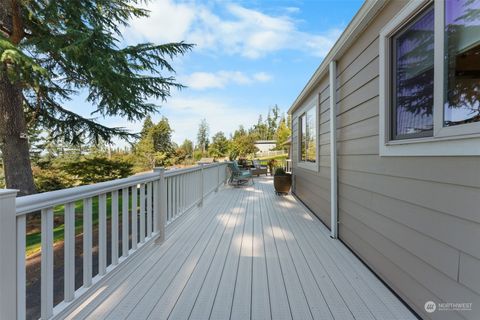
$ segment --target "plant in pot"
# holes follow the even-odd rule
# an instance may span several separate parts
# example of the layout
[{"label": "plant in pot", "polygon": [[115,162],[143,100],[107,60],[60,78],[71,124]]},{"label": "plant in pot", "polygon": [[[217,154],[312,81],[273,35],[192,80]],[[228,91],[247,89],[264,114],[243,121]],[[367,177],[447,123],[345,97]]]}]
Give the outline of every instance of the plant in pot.
[{"label": "plant in pot", "polygon": [[292,179],[291,174],[284,172],[286,171],[282,168],[278,168],[275,170],[274,179],[274,187],[277,194],[288,194],[290,190],[292,182]]},{"label": "plant in pot", "polygon": [[267,165],[269,169],[270,175],[273,175],[274,173],[274,169],[277,163],[278,162],[274,159],[270,159],[267,163]]}]

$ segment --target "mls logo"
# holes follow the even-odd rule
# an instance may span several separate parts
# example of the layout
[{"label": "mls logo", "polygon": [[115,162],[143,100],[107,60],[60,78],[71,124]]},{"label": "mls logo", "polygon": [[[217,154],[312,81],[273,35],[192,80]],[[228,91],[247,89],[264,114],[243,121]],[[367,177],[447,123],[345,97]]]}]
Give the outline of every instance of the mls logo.
[{"label": "mls logo", "polygon": [[429,313],[433,313],[436,309],[436,303],[432,301],[427,301],[424,306],[426,312]]}]

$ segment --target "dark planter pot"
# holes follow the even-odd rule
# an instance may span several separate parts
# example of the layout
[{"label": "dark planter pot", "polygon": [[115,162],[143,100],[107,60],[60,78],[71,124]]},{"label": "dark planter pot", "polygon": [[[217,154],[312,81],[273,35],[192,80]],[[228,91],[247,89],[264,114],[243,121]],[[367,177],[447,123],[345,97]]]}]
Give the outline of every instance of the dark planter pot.
[{"label": "dark planter pot", "polygon": [[276,193],[289,193],[292,183],[292,178],[290,174],[286,174],[288,175],[275,175],[274,178],[274,186]]}]

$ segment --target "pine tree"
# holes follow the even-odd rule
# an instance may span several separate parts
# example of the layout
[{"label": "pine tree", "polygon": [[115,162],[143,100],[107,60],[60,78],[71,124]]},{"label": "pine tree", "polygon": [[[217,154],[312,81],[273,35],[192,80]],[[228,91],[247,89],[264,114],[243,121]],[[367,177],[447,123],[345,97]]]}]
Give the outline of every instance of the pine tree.
[{"label": "pine tree", "polygon": [[274,106],[271,110],[272,116],[269,111],[267,119],[267,128],[268,126],[267,133],[267,140],[269,140],[274,139],[275,133],[277,129],[277,122],[279,118],[280,109],[279,109],[278,105],[274,105]]},{"label": "pine tree", "polygon": [[275,133],[276,147],[276,149],[280,150],[284,149],[284,148],[283,144],[287,141],[291,134],[291,132],[290,128],[288,128],[286,121],[284,117],[282,117],[280,121],[277,129]]},{"label": "pine tree", "polygon": [[199,125],[199,127],[197,135],[197,143],[202,153],[204,156],[207,150],[208,152],[209,140],[208,136],[209,132],[209,127],[207,121],[206,123],[206,119],[202,119]]},{"label": "pine tree", "polygon": [[193,143],[191,140],[187,139],[186,138],[180,147],[180,149],[182,149],[186,156],[186,158],[191,158],[193,155]]},{"label": "pine tree", "polygon": [[149,115],[145,118],[141,133],[141,137],[143,138],[154,125],[154,124],[150,115]]},{"label": "pine tree", "polygon": [[156,166],[165,166],[170,164],[170,160],[174,152],[174,147],[171,138],[172,130],[166,117],[162,117],[158,124],[151,127],[140,140],[136,146],[135,152],[139,159],[144,161],[144,169],[152,169]]},{"label": "pine tree", "polygon": [[224,133],[220,131],[215,134],[212,138],[212,143],[209,148],[209,154],[214,157],[216,158],[220,157],[224,157],[228,153],[229,149],[229,142],[227,138]]},{"label": "pine tree", "polygon": [[148,98],[163,100],[170,96],[170,89],[183,87],[169,74],[174,72],[169,60],[190,50],[192,46],[183,42],[158,45],[149,43],[121,46],[120,28],[127,25],[130,18],[148,16],[148,11],[137,7],[141,0],[89,0],[75,1],[13,0],[9,1],[1,0],[0,8],[0,146],[4,162],[4,168],[7,187],[20,190],[19,195],[35,193],[30,161],[26,119],[30,119],[50,132],[53,138],[76,144],[87,138],[93,141],[102,140],[109,142],[114,135],[127,139],[132,135],[123,128],[112,128],[99,124],[94,117],[84,117],[67,109],[62,103],[78,91],[87,92],[87,102],[96,107],[92,115],[104,116],[120,116],[130,121],[143,119],[147,115],[157,110],[157,105],[147,102]]}]

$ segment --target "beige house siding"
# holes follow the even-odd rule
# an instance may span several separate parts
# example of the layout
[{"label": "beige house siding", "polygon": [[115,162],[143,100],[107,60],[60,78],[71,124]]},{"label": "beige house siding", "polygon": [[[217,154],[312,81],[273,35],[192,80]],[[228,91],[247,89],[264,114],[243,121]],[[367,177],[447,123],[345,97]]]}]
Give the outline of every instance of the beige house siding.
[{"label": "beige house siding", "polygon": [[[339,237],[356,253],[401,297],[421,316],[428,319],[480,319],[480,157],[379,157],[379,99],[379,47],[378,36],[380,29],[408,2],[391,0],[337,62],[338,110],[337,123],[339,195]],[[329,133],[328,111],[320,122],[320,169],[317,174],[294,166],[296,195],[324,221],[329,225],[330,208],[329,171]],[[442,311],[429,314],[424,311],[424,303],[430,300],[441,302],[461,302],[472,303],[473,310],[459,313]],[[293,148],[298,151],[298,142],[294,120]],[[317,95],[325,86],[328,76],[318,86]],[[295,110],[293,120],[299,115]]]},{"label": "beige house siding", "polygon": [[298,117],[305,111],[303,108],[299,109],[292,118],[292,129],[293,152],[295,179],[295,192],[305,205],[311,209],[317,217],[330,228],[330,180],[329,129],[329,93],[328,76],[321,81],[317,91],[311,94],[307,101],[311,101],[316,96],[318,97],[317,110],[317,125],[319,129],[317,143],[317,150],[319,150],[319,156],[318,171],[314,171],[303,168],[298,165],[299,157]]}]

